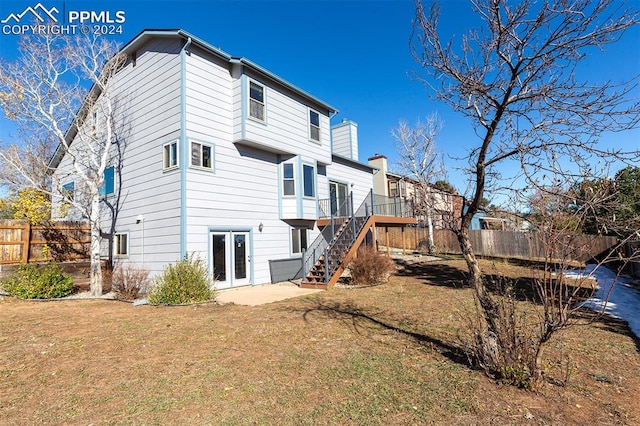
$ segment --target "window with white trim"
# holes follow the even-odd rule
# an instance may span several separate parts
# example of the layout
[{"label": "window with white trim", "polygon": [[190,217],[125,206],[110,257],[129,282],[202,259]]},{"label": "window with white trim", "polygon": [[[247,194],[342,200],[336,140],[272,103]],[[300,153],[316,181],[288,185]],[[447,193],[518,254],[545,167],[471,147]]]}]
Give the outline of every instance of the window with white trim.
[{"label": "window with white trim", "polygon": [[191,166],[209,169],[213,169],[213,150],[211,145],[195,142],[191,142]]},{"label": "window with white trim", "polygon": [[309,138],[315,141],[320,142],[320,122],[319,113],[310,109],[309,112]]},{"label": "window with white trim", "polygon": [[174,168],[178,166],[178,141],[175,141],[168,143],[163,146],[163,169],[170,169]]},{"label": "window with white trim", "polygon": [[303,165],[303,195],[306,197],[315,197],[315,167],[308,165]]},{"label": "window with white trim", "polygon": [[110,166],[105,169],[104,174],[104,180],[103,184],[99,188],[99,196],[107,196],[111,195],[115,193],[115,166]]},{"label": "window with white trim", "polygon": [[261,121],[265,121],[265,87],[252,81],[249,84],[249,116],[256,119]]},{"label": "window with white trim", "polygon": [[291,242],[292,254],[301,254],[303,249],[306,250],[308,247],[308,229],[304,228],[291,228]]},{"label": "window with white trim", "polygon": [[68,182],[70,183],[63,184],[62,187],[61,191],[61,195],[63,199],[63,202],[68,203],[70,203],[74,201],[75,197],[75,182]]},{"label": "window with white trim", "polygon": [[294,166],[290,163],[283,163],[283,196],[294,196],[295,194]]},{"label": "window with white trim", "polygon": [[129,233],[116,233],[114,236],[113,245],[114,255],[120,257],[129,256]]}]

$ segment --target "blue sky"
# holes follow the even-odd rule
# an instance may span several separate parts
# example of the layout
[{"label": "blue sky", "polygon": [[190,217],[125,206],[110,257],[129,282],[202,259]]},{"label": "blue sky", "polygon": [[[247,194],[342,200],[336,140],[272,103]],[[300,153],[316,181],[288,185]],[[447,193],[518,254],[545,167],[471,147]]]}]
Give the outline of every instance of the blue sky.
[{"label": "blue sky", "polygon": [[[402,118],[411,123],[433,112],[438,112],[444,120],[444,128],[439,137],[439,149],[445,153],[449,181],[462,192],[466,188],[465,179],[456,168],[454,157],[463,157],[467,148],[475,146],[478,140],[469,123],[442,104],[430,100],[422,84],[410,77],[417,68],[407,48],[415,5],[409,0],[379,1],[174,1],[170,0],[140,1],[80,1],[40,0],[44,7],[71,10],[126,12],[122,35],[109,36],[124,44],[145,28],[181,28],[235,56],[244,56],[340,110],[340,114],[333,119],[335,124],[345,117],[358,123],[360,160],[366,162],[367,158],[377,153],[386,155],[392,163],[397,159],[395,143],[390,133]],[[640,28],[636,28],[626,34],[618,44],[587,58],[581,72],[590,79],[622,81],[640,73]],[[478,22],[466,0],[444,0],[442,8],[442,29],[444,38],[460,34]],[[603,144],[640,149],[640,129],[632,132],[605,136]],[[39,0],[25,1],[0,0],[0,21],[12,13],[20,13],[28,6],[35,6]],[[14,59],[19,36],[0,34],[0,56],[5,59]],[[13,142],[15,130],[6,120],[0,118],[0,138],[5,142]]]}]

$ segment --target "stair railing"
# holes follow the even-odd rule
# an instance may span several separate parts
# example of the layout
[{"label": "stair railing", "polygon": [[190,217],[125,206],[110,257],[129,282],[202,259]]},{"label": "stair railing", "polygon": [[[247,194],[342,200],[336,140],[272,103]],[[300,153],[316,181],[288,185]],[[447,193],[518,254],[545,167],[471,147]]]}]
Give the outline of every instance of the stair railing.
[{"label": "stair railing", "polygon": [[[330,215],[330,222],[320,233],[307,250],[303,250],[301,270],[303,280],[318,261],[323,255],[325,260],[325,282],[328,282],[330,278],[340,266],[346,254],[371,215],[378,215],[402,217],[410,217],[414,215],[413,203],[409,200],[401,199],[374,194],[372,190],[354,212],[353,193],[349,194],[346,208],[349,218],[345,221],[343,216],[337,217],[333,214]],[[320,208],[324,213],[333,209]],[[337,212],[344,212],[344,208],[337,208]]]}]

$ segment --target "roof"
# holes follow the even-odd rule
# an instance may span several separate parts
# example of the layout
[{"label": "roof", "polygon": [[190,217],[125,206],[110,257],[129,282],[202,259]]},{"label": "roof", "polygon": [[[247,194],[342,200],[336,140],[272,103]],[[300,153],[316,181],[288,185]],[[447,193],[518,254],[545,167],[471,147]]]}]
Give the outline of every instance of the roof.
[{"label": "roof", "polygon": [[186,41],[190,39],[192,43],[197,45],[212,54],[232,64],[239,64],[244,66],[258,74],[286,88],[316,104],[326,109],[331,113],[338,113],[337,109],[282,78],[244,57],[239,57],[233,56],[184,30],[180,29],[144,29],[120,50],[126,52],[135,50],[142,44],[151,38],[156,37],[181,37]]},{"label": "roof", "polygon": [[[236,57],[232,56],[220,49],[182,29],[145,29],[138,34],[121,48],[120,52],[130,53],[134,51],[149,40],[156,37],[179,37],[196,45],[208,52],[224,60],[231,64],[238,64],[247,68],[259,75],[285,88],[298,95],[319,107],[327,110],[329,114],[338,113],[337,109],[315,97],[284,79],[270,72],[264,68],[243,57]],[[59,145],[49,163],[49,168],[57,168],[64,156],[64,152]],[[64,135],[70,143],[75,136],[75,126],[76,119]],[[86,99],[95,96],[99,96],[96,86],[92,86],[87,95]],[[76,115],[80,115],[85,108],[86,101]]]},{"label": "roof", "polygon": [[367,164],[354,160],[353,159],[336,154],[332,154],[332,160],[335,162],[347,165],[355,168],[359,168],[364,171],[372,172],[378,169]]}]

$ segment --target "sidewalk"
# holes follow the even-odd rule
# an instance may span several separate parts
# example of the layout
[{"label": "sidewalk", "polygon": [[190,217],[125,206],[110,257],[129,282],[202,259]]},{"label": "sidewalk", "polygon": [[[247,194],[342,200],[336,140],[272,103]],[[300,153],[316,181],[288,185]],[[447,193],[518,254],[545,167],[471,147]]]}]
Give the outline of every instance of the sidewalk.
[{"label": "sidewalk", "polygon": [[220,290],[216,298],[217,302],[223,304],[232,303],[240,305],[256,306],[300,296],[307,295],[319,292],[324,290],[310,289],[303,289],[291,283],[279,283],[277,284],[269,284],[254,286],[248,286],[236,288]]}]

